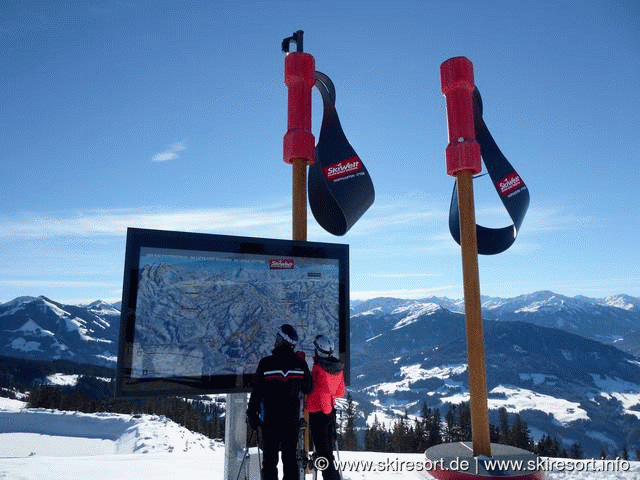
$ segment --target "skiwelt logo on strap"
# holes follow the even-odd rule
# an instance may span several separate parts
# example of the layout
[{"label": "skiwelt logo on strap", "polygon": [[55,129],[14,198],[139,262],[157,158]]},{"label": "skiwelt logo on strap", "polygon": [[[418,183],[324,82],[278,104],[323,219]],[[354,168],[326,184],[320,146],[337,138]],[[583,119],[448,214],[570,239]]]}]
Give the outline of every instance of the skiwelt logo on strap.
[{"label": "skiwelt logo on strap", "polygon": [[523,181],[521,179],[515,170],[497,182],[498,191],[502,197],[510,196],[520,190],[524,185]]},{"label": "skiwelt logo on strap", "polygon": [[328,181],[336,181],[345,179],[355,175],[363,170],[363,164],[358,156],[353,156],[323,168],[324,175]]},{"label": "skiwelt logo on strap", "polygon": [[294,259],[269,259],[269,268],[275,270],[293,269],[295,265]]}]

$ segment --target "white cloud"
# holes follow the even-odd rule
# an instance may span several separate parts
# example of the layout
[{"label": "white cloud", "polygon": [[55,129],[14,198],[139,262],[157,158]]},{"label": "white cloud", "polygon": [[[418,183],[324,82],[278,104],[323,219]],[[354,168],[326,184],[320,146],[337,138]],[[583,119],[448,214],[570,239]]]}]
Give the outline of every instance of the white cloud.
[{"label": "white cloud", "polygon": [[[152,207],[132,209],[102,209],[41,213],[26,212],[20,216],[0,217],[0,239],[29,239],[62,237],[117,236],[124,235],[128,227],[224,233],[232,235],[271,236],[290,237],[291,207],[287,200],[265,204],[240,207],[187,208],[179,209]],[[439,207],[431,205],[430,200],[419,201],[411,194],[402,200],[380,198],[374,205],[359,221],[348,234],[349,238],[360,237],[370,238],[374,234],[390,230],[409,228],[413,239],[432,235],[434,223],[443,223],[446,217]],[[308,220],[309,240],[336,241],[336,237],[329,235],[317,224],[309,211]],[[445,237],[449,244],[451,239],[443,233],[437,238],[432,238],[429,243],[441,243]],[[433,247],[426,247],[424,242],[420,242],[419,250],[426,248],[429,252]],[[410,247],[403,247],[404,255]]]},{"label": "white cloud", "polygon": [[86,287],[116,287],[120,285],[118,283],[105,281],[84,281],[62,280],[44,280],[40,279],[18,280],[0,280],[0,287],[44,287],[53,288]]},{"label": "white cloud", "polygon": [[428,273],[373,273],[369,276],[379,278],[397,278],[401,279],[408,278],[415,278],[436,277],[440,277],[442,274]]},{"label": "white cloud", "polygon": [[405,195],[392,197],[378,196],[374,203],[353,228],[360,234],[368,235],[376,231],[403,228],[410,226],[416,226],[422,228],[426,232],[433,228],[433,224],[446,224],[448,216],[448,205],[436,200],[429,196],[410,193]]},{"label": "white cloud", "polygon": [[522,229],[526,229],[531,232],[546,232],[564,230],[573,230],[590,229],[602,225],[602,221],[592,216],[583,216],[571,210],[571,207],[565,208],[559,206],[557,207],[533,206],[527,211],[527,216],[523,223]]},{"label": "white cloud", "polygon": [[90,210],[70,212],[61,215],[51,214],[26,214],[18,219],[0,219],[0,239],[11,240],[62,237],[123,236],[129,227],[170,230],[211,232],[246,235],[253,231],[275,230],[279,231],[290,224],[290,214],[285,205],[265,206],[267,207],[188,209],[168,209],[154,208],[134,209]]},{"label": "white cloud", "polygon": [[180,156],[178,154],[186,149],[186,147],[183,141],[180,141],[173,144],[167,149],[154,155],[152,159],[153,162],[161,162],[175,160]]}]

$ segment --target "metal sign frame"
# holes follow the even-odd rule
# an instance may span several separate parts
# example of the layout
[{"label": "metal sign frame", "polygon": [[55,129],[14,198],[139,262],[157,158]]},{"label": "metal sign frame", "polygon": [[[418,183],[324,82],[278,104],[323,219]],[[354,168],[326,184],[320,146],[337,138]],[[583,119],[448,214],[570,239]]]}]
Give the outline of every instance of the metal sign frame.
[{"label": "metal sign frame", "polygon": [[[133,375],[134,349],[139,291],[141,249],[157,249],[179,255],[197,254],[206,252],[231,254],[239,259],[259,256],[272,257],[279,259],[297,258],[311,261],[329,259],[338,261],[338,299],[338,355],[345,364],[345,380],[349,382],[349,252],[348,245],[339,244],[193,233],[128,228],[124,273],[119,349],[116,384],[116,395],[123,396],[197,395],[212,393],[250,392],[255,370],[247,370],[231,375],[177,375],[146,378],[138,374]],[[283,264],[274,264],[271,268],[283,268],[289,266],[286,260]],[[308,332],[307,336],[313,340],[313,335],[325,332]],[[304,344],[303,349],[312,351],[312,346]],[[299,311],[293,315],[302,315]]]}]

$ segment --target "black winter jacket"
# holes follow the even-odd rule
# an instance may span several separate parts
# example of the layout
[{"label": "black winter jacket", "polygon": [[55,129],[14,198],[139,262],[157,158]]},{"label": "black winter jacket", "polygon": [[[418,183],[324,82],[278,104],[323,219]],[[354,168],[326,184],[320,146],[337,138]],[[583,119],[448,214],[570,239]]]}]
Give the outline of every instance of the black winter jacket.
[{"label": "black winter jacket", "polygon": [[272,355],[263,358],[258,364],[255,381],[249,402],[248,411],[249,416],[261,416],[265,426],[275,426],[280,425],[284,422],[297,422],[300,414],[300,394],[307,394],[311,389],[311,375],[306,361],[287,346],[280,346],[273,349]]}]

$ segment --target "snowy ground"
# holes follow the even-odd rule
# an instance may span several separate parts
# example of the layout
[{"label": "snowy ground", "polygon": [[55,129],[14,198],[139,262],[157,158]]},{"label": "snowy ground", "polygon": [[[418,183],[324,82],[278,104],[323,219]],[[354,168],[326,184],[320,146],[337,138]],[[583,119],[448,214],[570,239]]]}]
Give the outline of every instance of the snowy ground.
[{"label": "snowy ground", "polygon": [[[192,432],[162,417],[145,415],[139,416],[108,414],[85,414],[25,408],[22,402],[0,398],[0,480],[129,480],[133,479],[156,480],[224,480],[224,445]],[[424,456],[417,454],[385,454],[366,452],[342,452],[339,460],[351,463],[352,471],[344,472],[344,480],[386,480],[391,478],[430,479],[429,475],[422,471]],[[581,464],[563,460],[561,464],[556,462],[554,471],[547,473],[547,480],[583,479],[592,480],[640,480],[640,462],[629,462],[627,471],[596,472],[602,465],[585,461]],[[252,455],[252,471],[257,470],[257,455]],[[618,465],[609,464],[610,471]]]}]

